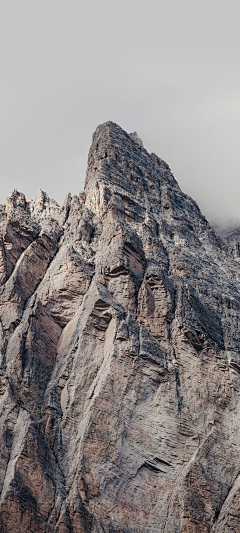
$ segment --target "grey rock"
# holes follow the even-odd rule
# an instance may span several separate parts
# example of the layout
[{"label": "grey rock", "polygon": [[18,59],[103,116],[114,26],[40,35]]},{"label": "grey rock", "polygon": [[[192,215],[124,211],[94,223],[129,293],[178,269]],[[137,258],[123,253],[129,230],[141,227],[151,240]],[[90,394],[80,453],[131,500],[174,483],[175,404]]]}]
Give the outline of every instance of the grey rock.
[{"label": "grey rock", "polygon": [[154,154],[149,154],[136,134],[128,134],[111,121],[97,127],[89,153],[85,190],[77,196],[68,195],[61,206],[42,191],[29,203],[19,191],[12,191],[5,205],[0,207],[0,358],[0,532],[89,533],[219,533],[240,531],[240,333],[239,319],[240,299],[239,229],[221,234],[213,229],[201,213],[195,201],[182,192],[167,163]]}]

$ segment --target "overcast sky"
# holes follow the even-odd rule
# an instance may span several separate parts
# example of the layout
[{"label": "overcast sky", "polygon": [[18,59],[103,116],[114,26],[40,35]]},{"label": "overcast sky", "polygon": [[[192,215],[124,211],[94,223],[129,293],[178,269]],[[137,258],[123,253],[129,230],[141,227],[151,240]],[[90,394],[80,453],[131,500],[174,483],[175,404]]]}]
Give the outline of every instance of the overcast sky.
[{"label": "overcast sky", "polygon": [[240,221],[240,175],[240,46],[239,15],[236,2],[169,0],[165,1],[105,0],[64,1],[24,0],[19,1],[4,0],[0,13],[0,146],[0,203],[4,203],[10,189],[16,188],[24,193],[28,199],[33,198],[40,187],[60,203],[70,191],[73,195],[83,189],[88,155],[92,134],[98,124],[110,120],[116,122],[128,132],[137,131],[148,151],[154,152],[168,162],[183,191],[194,197],[209,220],[227,223]]}]

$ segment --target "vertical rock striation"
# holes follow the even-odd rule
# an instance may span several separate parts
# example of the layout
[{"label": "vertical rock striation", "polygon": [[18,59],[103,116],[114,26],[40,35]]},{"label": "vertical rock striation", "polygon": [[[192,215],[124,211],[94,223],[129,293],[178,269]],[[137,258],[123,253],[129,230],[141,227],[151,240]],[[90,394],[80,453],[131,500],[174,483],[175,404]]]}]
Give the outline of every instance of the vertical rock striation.
[{"label": "vertical rock striation", "polygon": [[209,533],[236,533],[240,530],[240,273],[237,232],[221,239],[212,229],[193,200],[181,191],[167,164],[154,154],[148,154],[136,133],[129,135],[114,123],[108,122],[97,127],[89,153],[85,192],[73,197],[69,195],[61,207],[40,190],[34,201],[27,202],[23,194],[14,190],[1,208],[0,265],[0,434],[0,533]]}]

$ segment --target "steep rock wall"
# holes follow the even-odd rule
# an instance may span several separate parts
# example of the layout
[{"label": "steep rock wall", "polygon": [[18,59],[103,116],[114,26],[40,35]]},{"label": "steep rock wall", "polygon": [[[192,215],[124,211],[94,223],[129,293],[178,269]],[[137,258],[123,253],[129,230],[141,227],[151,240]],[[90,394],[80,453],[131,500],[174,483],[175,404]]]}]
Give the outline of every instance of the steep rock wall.
[{"label": "steep rock wall", "polygon": [[240,331],[239,327],[240,291],[240,271],[235,232],[229,239],[217,236],[201,213],[196,203],[181,191],[168,166],[163,160],[145,150],[136,135],[129,135],[116,124],[109,122],[97,127],[90,150],[85,189],[78,197],[69,195],[61,207],[40,190],[34,201],[27,202],[23,194],[14,190],[1,210],[0,269],[0,434],[0,533],[44,532],[49,533],[205,533],[240,532]]}]

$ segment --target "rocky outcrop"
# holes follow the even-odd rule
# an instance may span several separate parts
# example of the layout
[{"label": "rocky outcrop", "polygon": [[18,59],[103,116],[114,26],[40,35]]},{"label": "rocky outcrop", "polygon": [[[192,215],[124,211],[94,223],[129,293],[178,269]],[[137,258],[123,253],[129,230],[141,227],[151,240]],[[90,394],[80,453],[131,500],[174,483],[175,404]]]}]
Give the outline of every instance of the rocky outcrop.
[{"label": "rocky outcrop", "polygon": [[27,202],[23,194],[13,190],[1,211],[0,270],[0,410],[0,533],[184,533],[236,533],[240,531],[240,275],[237,230],[222,237],[214,232],[194,201],[181,191],[167,164],[157,156],[146,151],[136,133],[129,135],[114,123],[109,122],[97,127],[89,154],[85,191],[77,197],[68,195],[61,207],[40,190],[34,201]]}]

